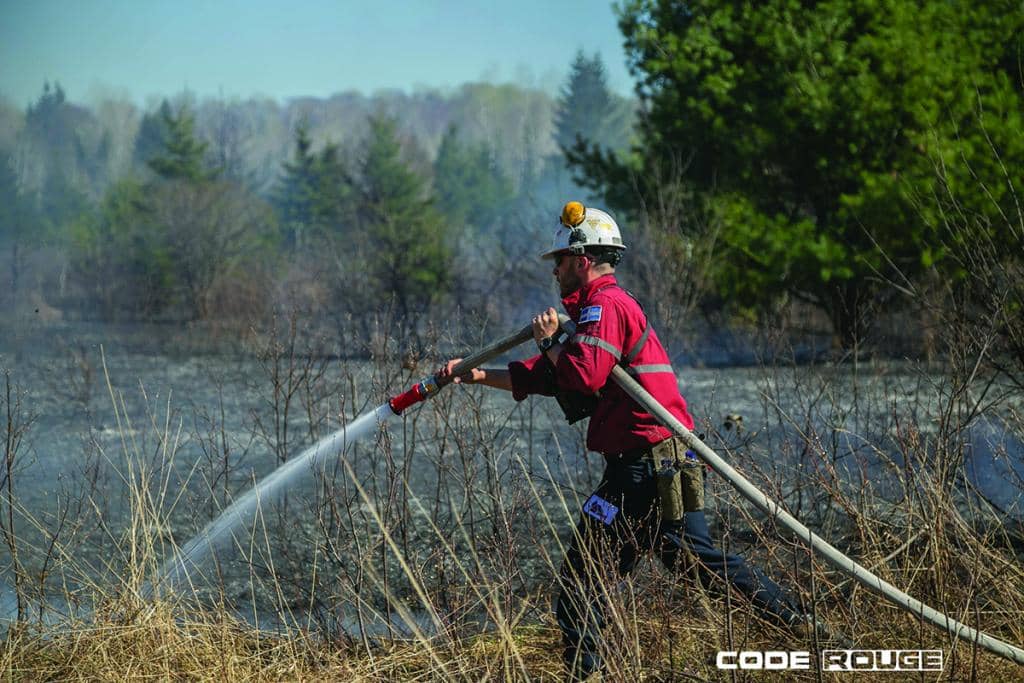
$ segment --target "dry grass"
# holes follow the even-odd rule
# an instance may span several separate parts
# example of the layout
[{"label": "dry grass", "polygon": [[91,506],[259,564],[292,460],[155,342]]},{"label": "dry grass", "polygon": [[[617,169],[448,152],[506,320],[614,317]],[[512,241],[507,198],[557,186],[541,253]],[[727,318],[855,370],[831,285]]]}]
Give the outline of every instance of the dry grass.
[{"label": "dry grass", "polygon": [[[217,612],[178,614],[168,604],[151,604],[129,616],[98,615],[87,624],[70,624],[42,633],[27,629],[11,632],[0,651],[0,665],[6,680],[188,680],[273,681],[334,680],[357,681],[430,681],[561,680],[560,635],[554,626],[521,626],[507,638],[492,633],[448,642],[391,641],[367,650],[297,632],[286,636],[265,636]],[[666,622],[634,614],[629,621],[611,626],[636,632],[636,647],[612,653],[603,681],[723,680],[726,676],[714,667],[715,642],[721,642],[721,622],[672,617]],[[1019,680],[1020,667],[989,655],[961,651],[954,657],[946,646],[946,670],[940,675],[887,674],[884,680],[966,680],[999,681]],[[856,634],[859,646],[913,649],[937,647],[908,616],[882,609],[875,614],[891,620],[884,632]],[[734,645],[721,649],[814,651],[813,646],[756,622],[735,627]],[[779,673],[737,672],[739,680],[778,680]],[[814,672],[791,672],[785,677],[792,680],[819,680]],[[824,674],[822,680],[844,680],[849,674]],[[733,618],[741,622],[745,617],[739,609]]]},{"label": "dry grass", "polygon": [[[0,653],[0,672],[8,680],[308,680],[405,681],[560,680],[561,639],[550,609],[563,545],[580,507],[576,496],[594,484],[573,455],[577,433],[550,427],[548,415],[527,404],[501,412],[477,389],[452,388],[359,448],[345,451],[335,471],[318,473],[314,487],[249,531],[247,559],[260,567],[242,597],[225,577],[214,576],[201,607],[179,595],[142,599],[168,551],[169,529],[188,499],[177,494],[164,464],[181,459],[182,423],[167,413],[150,419],[149,431],[121,422],[129,516],[118,528],[103,528],[107,562],[99,574],[74,562],[80,537],[55,539],[46,577],[26,559],[21,574],[59,597],[69,575],[63,598],[96,607],[80,618],[32,621],[32,610],[8,632]],[[957,377],[943,375],[918,390],[938,397],[927,406],[903,406],[905,387],[878,390],[851,403],[828,371],[767,367],[761,381],[763,416],[745,415],[745,434],[717,434],[714,424],[703,425],[716,449],[814,529],[894,585],[971,625],[1018,645],[1024,642],[1024,567],[1010,537],[977,502],[963,497],[964,431],[976,411]],[[707,593],[686,574],[672,576],[648,562],[635,575],[610,591],[606,681],[729,679],[713,666],[718,650],[817,650],[823,645],[765,623],[735,594]],[[884,603],[813,558],[800,543],[781,537],[771,523],[752,513],[722,481],[710,481],[710,508],[724,546],[743,552],[859,648],[943,649],[946,671],[929,677],[889,675],[884,680],[1018,680],[1022,668],[960,642]],[[238,603],[261,595],[287,629],[270,634],[236,618]],[[411,377],[381,370],[372,377],[381,396],[405,386]],[[360,629],[338,624],[333,611],[337,605],[358,605]],[[406,629],[362,629],[363,620],[387,615]],[[843,680],[846,676],[789,672],[791,680]],[[226,505],[230,491],[222,477],[208,494]],[[767,673],[734,672],[733,680],[778,679]],[[301,382],[328,382],[329,373],[306,373]],[[384,355],[379,368],[398,367],[397,357]],[[312,396],[330,394],[313,385],[298,387]],[[25,511],[8,495],[3,510]],[[231,484],[236,495],[248,487],[242,478]],[[122,416],[124,397],[110,392]],[[854,451],[842,436],[858,436]],[[23,558],[39,553],[39,547],[26,547]],[[876,465],[846,468],[848,460]],[[335,386],[355,385],[335,376]],[[267,443],[270,456],[283,450]],[[222,468],[230,475],[229,453]]]}]

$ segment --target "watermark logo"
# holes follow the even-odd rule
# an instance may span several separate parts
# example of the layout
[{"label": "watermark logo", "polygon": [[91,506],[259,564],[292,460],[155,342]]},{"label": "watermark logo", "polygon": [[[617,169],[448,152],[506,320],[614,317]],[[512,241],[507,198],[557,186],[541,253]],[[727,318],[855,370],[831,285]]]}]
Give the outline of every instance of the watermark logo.
[{"label": "watermark logo", "polygon": [[822,655],[822,671],[943,671],[943,650],[823,650]]},{"label": "watermark logo", "polygon": [[810,653],[806,651],[718,651],[716,658],[716,665],[718,669],[725,670],[741,669],[746,670],[805,670],[810,669]]},{"label": "watermark logo", "polygon": [[[943,650],[866,650],[856,649],[851,650],[824,650],[821,654],[821,670],[829,672],[860,671],[884,672],[889,671],[943,671]],[[716,667],[721,670],[811,670],[811,653],[807,651],[718,651],[716,658]]]}]

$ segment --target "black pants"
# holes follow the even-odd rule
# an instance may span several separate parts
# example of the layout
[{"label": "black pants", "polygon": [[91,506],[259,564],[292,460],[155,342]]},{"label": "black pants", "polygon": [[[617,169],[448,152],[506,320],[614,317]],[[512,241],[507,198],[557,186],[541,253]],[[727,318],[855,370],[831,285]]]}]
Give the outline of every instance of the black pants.
[{"label": "black pants", "polygon": [[605,505],[601,516],[599,506],[588,506],[600,519],[584,511],[563,561],[560,573],[561,591],[557,601],[556,614],[565,645],[564,660],[571,674],[583,676],[599,669],[601,665],[598,649],[605,618],[607,591],[635,568],[643,554],[654,550],[667,568],[676,572],[686,566],[681,554],[686,547],[696,556],[700,581],[710,588],[716,579],[725,579],[765,613],[787,623],[797,618],[793,605],[780,587],[738,555],[726,554],[712,543],[703,511],[687,512],[683,521],[660,522],[654,465],[650,459],[642,458],[626,462],[609,462],[595,495],[617,507],[618,511],[609,519],[611,509]]}]

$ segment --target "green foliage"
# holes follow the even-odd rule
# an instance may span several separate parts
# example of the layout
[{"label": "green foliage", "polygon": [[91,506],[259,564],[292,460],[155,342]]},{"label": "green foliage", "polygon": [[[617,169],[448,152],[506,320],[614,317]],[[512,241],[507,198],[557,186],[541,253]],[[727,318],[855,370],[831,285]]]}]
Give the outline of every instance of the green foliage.
[{"label": "green foliage", "polygon": [[626,147],[632,122],[632,113],[630,104],[612,93],[608,87],[606,70],[598,53],[589,58],[580,50],[576,54],[566,81],[561,90],[554,118],[554,139],[560,150],[565,153],[574,148],[582,141],[614,150]]},{"label": "green foliage", "polygon": [[89,198],[85,193],[74,181],[69,172],[57,166],[48,173],[43,187],[39,195],[39,207],[40,218],[33,242],[38,244],[60,235],[66,223],[72,220],[90,205]]},{"label": "green foliage", "polygon": [[70,227],[70,277],[85,293],[84,303],[98,307],[104,319],[156,315],[170,303],[173,280],[173,266],[163,237],[157,230],[148,207],[147,187],[133,180],[126,180],[113,185],[97,208],[84,212]]},{"label": "green foliage", "polygon": [[208,143],[199,139],[195,132],[194,115],[183,105],[175,114],[169,107],[162,108],[160,114],[166,135],[163,140],[163,149],[155,153],[146,163],[160,177],[168,180],[181,179],[196,182],[212,179],[216,173],[206,168],[205,157]]},{"label": "green foliage", "polygon": [[139,129],[134,142],[133,153],[133,160],[136,165],[142,167],[148,167],[149,161],[161,154],[166,149],[169,133],[166,121],[174,119],[175,114],[167,99],[163,99],[157,111],[144,114],[140,123]]},{"label": "green foliage", "polygon": [[206,319],[211,310],[221,309],[213,299],[219,290],[218,284],[261,262],[263,253],[273,246],[277,227],[271,207],[241,186],[220,180],[201,183],[184,180],[165,181],[149,190],[146,206],[155,234],[159,236],[161,246],[170,259],[171,275],[170,290],[175,312],[189,319]]},{"label": "green foliage", "polygon": [[217,282],[231,277],[235,271],[260,261],[262,253],[272,246],[276,228],[270,208],[239,186],[217,181],[200,184],[184,180],[163,181],[152,185],[128,179],[112,186],[98,207],[83,213],[71,228],[70,262],[72,279],[85,291],[84,305],[97,306],[105,319],[170,316],[189,319],[206,317]]},{"label": "green foliage", "polygon": [[425,179],[410,169],[402,159],[396,120],[385,117],[375,117],[370,120],[370,134],[365,146],[357,186],[357,205],[367,262],[378,296],[393,293],[400,316],[414,320],[426,306],[446,293],[450,283],[450,245],[446,244],[446,224],[427,195]]},{"label": "green foliage", "polygon": [[[550,134],[550,125],[554,104],[548,94],[508,84],[473,83],[462,86],[442,108],[435,106],[423,113],[439,118],[436,131],[443,134],[452,123],[459,127],[460,139],[468,143],[486,145],[493,153],[498,166],[517,191],[522,191],[532,178],[541,173],[551,154],[557,152]],[[407,129],[407,118],[417,116],[413,111],[403,116],[403,129]],[[406,107],[391,107],[386,111],[402,111]],[[444,117],[438,117],[435,111],[442,113]]]},{"label": "green foliage", "polygon": [[607,79],[604,65],[597,53],[590,60],[579,50],[571,67],[570,74],[561,92],[555,117],[555,141],[561,149],[569,149],[575,145],[578,137],[591,142],[600,142],[605,145],[605,127],[612,110],[612,98],[607,86]]},{"label": "green foliage", "polygon": [[145,184],[129,179],[112,186],[96,208],[82,210],[70,233],[72,276],[85,293],[83,304],[98,305],[105,318],[170,316],[190,319],[207,317],[216,286],[248,263],[258,263],[261,251],[272,241],[276,228],[271,209],[240,186],[218,180],[205,164],[206,144],[195,135],[192,115],[184,106],[175,113],[165,102],[160,111],[160,129],[150,127],[147,136],[163,140],[163,147],[153,151],[147,163],[157,176]]},{"label": "green foliage", "polygon": [[285,245],[294,250],[304,249],[307,242],[315,244],[323,237],[339,234],[348,222],[351,211],[351,180],[335,144],[327,144],[319,154],[313,153],[307,125],[303,123],[297,127],[295,135],[295,149],[292,160],[284,164],[284,172],[275,193],[275,201],[280,215]]},{"label": "green foliage", "polygon": [[450,222],[456,225],[469,223],[481,229],[491,223],[513,196],[511,184],[497,165],[492,151],[486,144],[465,144],[459,141],[458,129],[453,125],[448,128],[442,140],[434,166],[434,194],[438,207]]},{"label": "green foliage", "polygon": [[[752,4],[709,0],[687,3],[635,0],[623,6],[620,21],[645,114],[639,130],[642,141],[626,164],[593,147],[578,152],[573,161],[616,202],[636,205],[629,181],[641,177],[641,193],[654,194],[648,178],[682,158],[685,179],[704,195],[709,207],[725,218],[720,284],[745,301],[762,304],[786,294],[806,299],[828,312],[838,333],[849,343],[860,332],[867,302],[879,297],[879,275],[915,277],[927,264],[940,262],[944,251],[936,236],[938,180],[935,168],[945,168],[966,187],[973,174],[984,178],[997,201],[1008,201],[1005,168],[1018,179],[1024,152],[1021,125],[1022,104],[1016,58],[1024,19],[1018,3],[908,3],[891,0],[869,3],[841,0],[807,6],[788,0]],[[986,198],[976,192],[966,205],[980,212],[992,209]]]}]

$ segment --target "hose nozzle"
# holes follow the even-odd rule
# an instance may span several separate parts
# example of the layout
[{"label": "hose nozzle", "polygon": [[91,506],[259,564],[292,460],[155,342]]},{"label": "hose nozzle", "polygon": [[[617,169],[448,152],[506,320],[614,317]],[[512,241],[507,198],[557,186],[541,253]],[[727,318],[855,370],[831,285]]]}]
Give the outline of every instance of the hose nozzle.
[{"label": "hose nozzle", "polygon": [[403,411],[409,407],[425,400],[430,397],[438,391],[440,387],[436,377],[431,376],[416,383],[407,391],[390,399],[388,403],[395,415],[401,415]]}]

